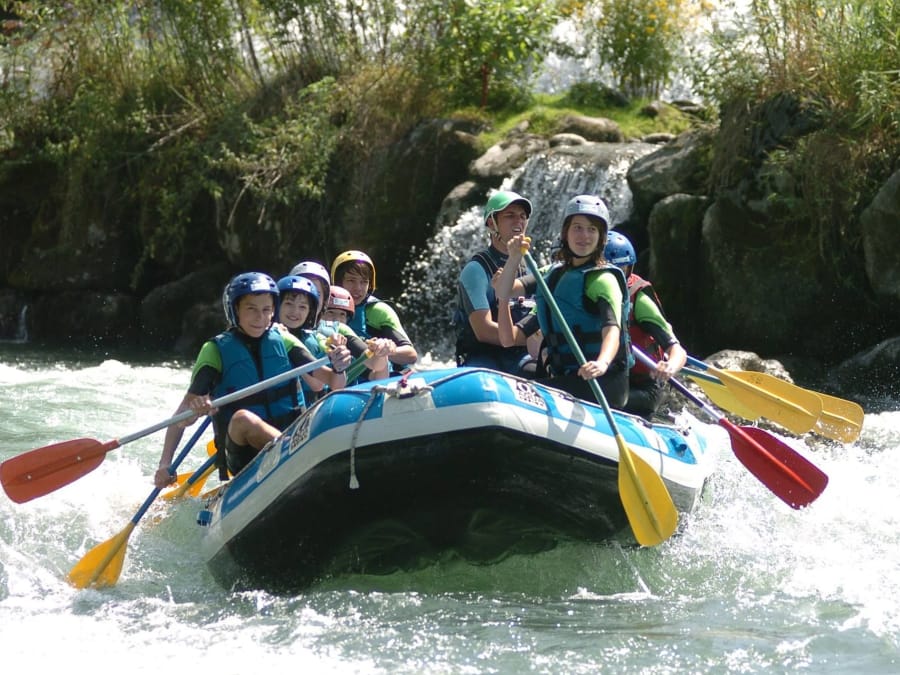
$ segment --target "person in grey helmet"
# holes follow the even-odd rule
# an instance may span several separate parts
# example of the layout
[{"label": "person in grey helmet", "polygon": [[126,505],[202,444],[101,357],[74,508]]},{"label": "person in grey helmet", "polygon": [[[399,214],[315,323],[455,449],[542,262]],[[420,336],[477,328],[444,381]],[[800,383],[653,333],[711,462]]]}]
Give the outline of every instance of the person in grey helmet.
[{"label": "person in grey helmet", "polygon": [[[498,301],[491,282],[500,269],[506,267],[509,255],[507,243],[513,236],[525,234],[532,209],[532,202],[517,193],[510,191],[497,191],[489,198],[483,209],[484,224],[489,233],[490,241],[488,247],[476,253],[463,267],[458,278],[456,306],[453,319],[457,331],[456,358],[458,366],[485,367],[512,374],[527,376],[533,375],[533,362],[525,346],[502,346],[499,336],[497,320],[498,312]],[[519,297],[505,300],[518,320],[530,312],[533,306],[534,279]],[[514,272],[517,278],[527,278],[519,256]]]},{"label": "person in grey helmet", "polygon": [[559,248],[554,255],[554,263],[540,270],[547,286],[586,359],[580,366],[566,338],[565,334],[538,287],[535,313],[515,323],[502,301],[509,296],[515,280],[512,270],[530,247],[530,240],[521,232],[508,240],[509,262],[496,283],[500,309],[498,331],[503,345],[523,345],[528,335],[541,328],[547,357],[537,379],[586,400],[595,400],[588,381],[596,378],[610,406],[622,409],[628,400],[629,368],[633,362],[627,330],[628,294],[624,275],[621,270],[605,261],[604,252],[609,224],[609,212],[603,200],[593,195],[580,195],[568,201],[564,213]]}]

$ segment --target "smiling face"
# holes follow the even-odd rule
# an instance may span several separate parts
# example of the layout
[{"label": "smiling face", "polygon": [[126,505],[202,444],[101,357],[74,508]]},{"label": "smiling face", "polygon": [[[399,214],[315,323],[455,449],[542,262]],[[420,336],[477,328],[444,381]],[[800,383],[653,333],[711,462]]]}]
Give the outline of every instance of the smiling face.
[{"label": "smiling face", "polygon": [[605,239],[606,229],[602,226],[601,221],[579,214],[572,216],[567,226],[566,237],[566,243],[575,258],[586,258],[592,256],[597,249],[603,245],[603,239]]},{"label": "smiling face", "polygon": [[269,293],[261,293],[241,296],[236,303],[235,310],[238,327],[251,337],[260,337],[270,327],[275,311],[275,305],[274,296]]},{"label": "smiling face", "polygon": [[368,278],[354,270],[350,269],[344,273],[340,281],[340,285],[348,291],[353,299],[355,304],[362,305],[367,297],[369,289],[369,282]]},{"label": "smiling face", "polygon": [[279,312],[279,318],[282,323],[289,328],[294,329],[302,327],[306,322],[311,310],[311,305],[309,296],[304,293],[287,292],[282,295]]}]

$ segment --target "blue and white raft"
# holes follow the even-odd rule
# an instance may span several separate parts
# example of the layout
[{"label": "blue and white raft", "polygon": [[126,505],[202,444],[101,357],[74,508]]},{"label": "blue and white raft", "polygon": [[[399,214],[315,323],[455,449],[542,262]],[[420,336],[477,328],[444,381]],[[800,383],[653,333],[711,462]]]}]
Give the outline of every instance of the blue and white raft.
[{"label": "blue and white raft", "polygon": [[[562,540],[601,541],[628,529],[618,490],[618,447],[602,408],[556,389],[483,368],[456,368],[428,371],[338,390],[321,399],[206,503],[198,521],[204,528],[201,550],[214,577],[225,587],[296,591],[320,579],[343,574],[383,574],[420,567],[454,555],[476,563],[492,563],[511,554],[546,550]],[[692,427],[657,424],[616,412],[616,424],[629,448],[660,473],[680,513],[694,509],[723,442],[713,427],[696,422]]]}]

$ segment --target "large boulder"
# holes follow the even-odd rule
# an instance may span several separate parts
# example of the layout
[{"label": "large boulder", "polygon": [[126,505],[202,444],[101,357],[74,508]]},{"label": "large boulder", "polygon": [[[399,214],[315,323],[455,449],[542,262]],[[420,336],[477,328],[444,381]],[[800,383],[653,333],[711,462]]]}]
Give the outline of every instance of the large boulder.
[{"label": "large boulder", "polygon": [[[221,302],[222,292],[231,275],[226,265],[222,263],[215,266],[201,268],[182,278],[153,289],[140,303],[141,331],[141,346],[153,349],[173,349],[185,333],[185,328],[191,331],[197,326],[215,326],[204,337],[209,338],[221,330],[225,321]],[[202,307],[213,306],[217,308],[218,322],[198,321],[197,304]]]},{"label": "large boulder", "polygon": [[900,229],[900,170],[891,176],[878,192],[872,202],[861,215],[860,224],[865,262],[865,270],[869,282],[876,293],[896,301],[900,302]]},{"label": "large boulder", "polygon": [[656,202],[670,195],[678,194],[702,195],[707,193],[707,185],[715,135],[714,129],[704,127],[683,133],[670,142],[634,162],[628,172],[628,182],[634,196],[634,205],[637,220],[645,220]]},{"label": "large boulder", "polygon": [[621,143],[626,140],[624,134],[618,124],[613,120],[606,118],[577,115],[566,115],[557,120],[555,132],[559,134],[574,134],[580,136],[589,141],[600,142]]},{"label": "large boulder", "polygon": [[684,194],[673,194],[657,202],[651,211],[647,226],[649,237],[649,255],[645,254],[643,245],[637,233],[632,236],[638,255],[637,272],[648,277],[652,282],[662,302],[665,313],[677,335],[686,348],[699,350],[710,348],[699,300],[704,293],[706,281],[704,273],[705,265],[700,242],[703,218],[710,201],[706,197]]}]

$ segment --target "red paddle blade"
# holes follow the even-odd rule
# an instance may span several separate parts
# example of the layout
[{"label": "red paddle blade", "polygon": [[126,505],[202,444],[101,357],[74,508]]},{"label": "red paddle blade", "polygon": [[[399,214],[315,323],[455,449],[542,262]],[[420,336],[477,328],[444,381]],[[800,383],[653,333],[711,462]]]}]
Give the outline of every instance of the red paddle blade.
[{"label": "red paddle blade", "polygon": [[757,427],[737,426],[723,417],[719,422],[730,434],[734,453],[741,463],[775,494],[792,508],[799,509],[812,503],[824,490],[828,482],[828,476],[798,452],[766,431]]},{"label": "red paddle blade", "polygon": [[102,463],[107,452],[118,447],[119,443],[116,439],[103,444],[98,441],[84,438],[67,441],[32,450],[7,460],[0,465],[0,481],[9,498],[15,502],[22,503],[47,494],[74,481],[93,470]]}]

